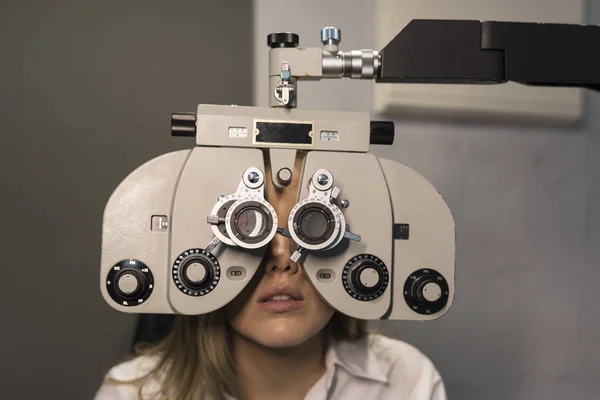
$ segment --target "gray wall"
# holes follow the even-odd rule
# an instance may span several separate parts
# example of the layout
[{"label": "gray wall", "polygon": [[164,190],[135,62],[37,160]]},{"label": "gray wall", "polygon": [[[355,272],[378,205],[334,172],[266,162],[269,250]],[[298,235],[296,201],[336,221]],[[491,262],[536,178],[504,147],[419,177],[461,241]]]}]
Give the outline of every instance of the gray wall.
[{"label": "gray wall", "polygon": [[[424,175],[440,190],[453,212],[457,226],[457,291],[454,306],[445,317],[430,323],[385,322],[380,324],[385,333],[415,344],[434,360],[445,379],[450,399],[527,400],[599,399],[600,392],[600,312],[596,306],[600,279],[600,161],[600,95],[587,93],[586,119],[580,128],[560,129],[444,122],[432,120],[419,122],[396,119],[396,141],[392,147],[372,146],[373,153],[409,165]],[[256,0],[255,5],[255,105],[267,106],[267,57],[266,34],[279,30],[299,33],[301,46],[320,46],[319,33],[322,27],[332,25],[342,29],[342,50],[373,48],[373,2],[355,0],[319,1],[290,1]],[[303,108],[370,111],[371,83],[345,80],[299,83],[299,106]],[[592,1],[589,23],[600,24],[600,2]]]},{"label": "gray wall", "polygon": [[192,139],[170,138],[170,112],[193,111],[198,103],[251,104],[252,53],[251,48],[252,16],[251,3],[233,1],[205,2],[191,1],[3,1],[0,5],[0,74],[1,190],[1,260],[0,399],[32,399],[37,398],[90,399],[107,369],[128,351],[136,317],[119,313],[104,303],[99,290],[99,272],[102,212],[111,192],[133,169],[157,155],[195,145]]}]

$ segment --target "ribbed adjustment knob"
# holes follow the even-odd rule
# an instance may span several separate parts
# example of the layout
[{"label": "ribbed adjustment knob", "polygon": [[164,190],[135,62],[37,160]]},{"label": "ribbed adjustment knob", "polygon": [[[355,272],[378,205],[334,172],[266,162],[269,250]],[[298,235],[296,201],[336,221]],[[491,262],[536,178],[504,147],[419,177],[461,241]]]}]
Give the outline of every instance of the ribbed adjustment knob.
[{"label": "ribbed adjustment knob", "polygon": [[173,113],[171,119],[171,132],[172,136],[189,137],[195,137],[196,133],[196,113]]},{"label": "ribbed adjustment knob", "polygon": [[275,32],[277,33],[272,33],[268,35],[267,39],[267,43],[270,48],[288,48],[297,47],[299,44],[299,37],[297,34],[289,32]]},{"label": "ribbed adjustment knob", "polygon": [[336,44],[340,43],[341,39],[341,31],[339,28],[333,27],[326,27],[321,30],[321,42],[324,44]]},{"label": "ribbed adjustment knob", "polygon": [[383,145],[392,145],[394,141],[395,131],[394,123],[390,121],[370,121],[370,144]]}]

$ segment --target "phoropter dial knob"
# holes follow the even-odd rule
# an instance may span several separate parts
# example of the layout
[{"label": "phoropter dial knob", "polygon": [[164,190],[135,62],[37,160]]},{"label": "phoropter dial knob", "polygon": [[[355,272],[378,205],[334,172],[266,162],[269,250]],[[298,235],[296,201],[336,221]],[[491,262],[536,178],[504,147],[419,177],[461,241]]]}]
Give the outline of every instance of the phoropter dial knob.
[{"label": "phoropter dial knob", "polygon": [[388,270],[384,262],[375,256],[368,254],[362,254],[354,257],[348,261],[343,270],[342,279],[345,289],[349,295],[358,300],[363,301],[371,301],[376,299],[384,293],[389,283],[389,275]]},{"label": "phoropter dial knob", "polygon": [[293,48],[299,46],[299,37],[297,34],[289,32],[276,32],[268,35],[267,38],[267,43],[270,48]]},{"label": "phoropter dial knob", "polygon": [[121,305],[129,307],[139,305],[148,299],[152,292],[153,288],[153,276],[149,268],[143,262],[133,259],[128,259],[121,261],[113,266],[109,272],[106,279],[106,287],[109,294],[114,301]]},{"label": "phoropter dial knob", "polygon": [[405,300],[410,308],[419,314],[428,315],[438,312],[446,306],[449,296],[449,287],[444,277],[439,272],[432,269],[421,269],[411,274],[404,284],[404,294]]},{"label": "phoropter dial knob", "polygon": [[215,288],[219,281],[220,277],[220,268],[218,260],[212,254],[207,252],[202,249],[190,249],[180,254],[175,261],[173,265],[172,272],[174,281],[178,289],[184,293],[191,296],[202,296],[208,294]]}]

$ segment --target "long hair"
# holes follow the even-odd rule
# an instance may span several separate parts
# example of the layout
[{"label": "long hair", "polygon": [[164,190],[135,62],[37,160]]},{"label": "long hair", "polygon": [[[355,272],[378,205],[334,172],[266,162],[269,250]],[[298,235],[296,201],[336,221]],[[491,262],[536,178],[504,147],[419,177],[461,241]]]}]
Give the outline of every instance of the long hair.
[{"label": "long hair", "polygon": [[[108,384],[126,384],[135,385],[138,389],[138,399],[147,400],[143,396],[144,385],[152,381],[158,382],[158,392],[152,394],[152,398],[164,400],[195,400],[199,399],[224,400],[224,391],[241,400],[245,397],[236,384],[236,370],[234,361],[231,332],[222,309],[205,315],[193,316],[176,315],[172,331],[166,338],[154,345],[136,345],[134,357],[144,356],[157,360],[152,369],[146,374],[131,381],[123,381],[112,379],[107,379]],[[367,321],[347,316],[336,311],[330,321],[321,332],[323,339],[331,339],[347,341],[355,341],[367,336]]]}]

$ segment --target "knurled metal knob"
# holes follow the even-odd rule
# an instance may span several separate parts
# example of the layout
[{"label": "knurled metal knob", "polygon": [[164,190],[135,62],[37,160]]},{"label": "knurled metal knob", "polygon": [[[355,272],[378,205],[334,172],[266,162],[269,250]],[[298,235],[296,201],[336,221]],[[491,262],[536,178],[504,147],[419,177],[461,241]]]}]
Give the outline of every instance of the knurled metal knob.
[{"label": "knurled metal knob", "polygon": [[321,30],[321,42],[326,45],[337,44],[341,41],[341,30],[335,27],[326,27]]}]

